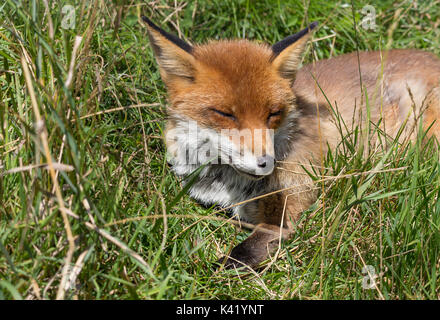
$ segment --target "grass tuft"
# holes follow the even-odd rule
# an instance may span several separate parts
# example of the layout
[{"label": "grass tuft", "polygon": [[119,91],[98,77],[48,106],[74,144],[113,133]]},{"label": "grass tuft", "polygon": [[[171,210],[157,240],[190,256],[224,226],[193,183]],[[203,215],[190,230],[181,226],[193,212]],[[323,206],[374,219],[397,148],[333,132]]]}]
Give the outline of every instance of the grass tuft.
[{"label": "grass tuft", "polygon": [[383,1],[374,3],[376,29],[362,29],[363,8],[369,1],[356,1],[354,7],[342,1],[219,1],[93,1],[5,0],[0,10],[0,299],[393,299],[440,299],[440,237],[440,182],[438,142],[432,139],[422,144],[424,133],[417,126],[414,131],[418,138],[414,144],[384,136],[379,126],[367,122],[365,127],[349,128],[334,114],[343,138],[340,148],[325,155],[322,168],[305,168],[323,188],[318,200],[303,216],[293,240],[283,243],[276,262],[267,261],[259,271],[238,274],[233,271],[213,269],[211,263],[247,236],[227,217],[196,205],[184,192],[181,183],[168,168],[162,139],[166,110],[166,94],[139,15],[146,15],[166,29],[193,43],[222,38],[245,38],[273,43],[315,21],[320,23],[304,58],[305,63],[354,51],[390,48],[420,48],[440,55],[440,12],[437,1]]}]

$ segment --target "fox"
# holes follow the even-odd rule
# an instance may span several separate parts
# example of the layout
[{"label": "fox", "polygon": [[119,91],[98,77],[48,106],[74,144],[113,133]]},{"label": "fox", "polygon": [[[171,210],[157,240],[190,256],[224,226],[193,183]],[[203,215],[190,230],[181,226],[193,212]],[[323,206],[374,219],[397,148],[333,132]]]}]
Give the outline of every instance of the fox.
[{"label": "fox", "polygon": [[189,195],[204,206],[218,206],[232,210],[232,215],[252,228],[250,235],[217,261],[226,268],[255,268],[273,255],[282,242],[291,238],[302,213],[317,200],[318,192],[313,180],[305,171],[303,165],[320,165],[321,156],[338,147],[341,139],[332,111],[335,107],[348,128],[362,120],[354,114],[361,108],[367,115],[365,97],[377,97],[369,100],[369,120],[376,123],[383,119],[385,134],[396,137],[401,126],[415,117],[408,117],[409,112],[419,115],[428,136],[440,137],[439,113],[440,109],[440,59],[432,53],[415,49],[395,49],[347,53],[301,66],[302,58],[312,34],[317,30],[318,22],[313,22],[304,29],[283,39],[273,45],[244,39],[210,40],[203,44],[191,44],[157,26],[148,18],[143,16],[149,39],[168,98],[165,138],[168,159],[176,175],[190,184]]}]

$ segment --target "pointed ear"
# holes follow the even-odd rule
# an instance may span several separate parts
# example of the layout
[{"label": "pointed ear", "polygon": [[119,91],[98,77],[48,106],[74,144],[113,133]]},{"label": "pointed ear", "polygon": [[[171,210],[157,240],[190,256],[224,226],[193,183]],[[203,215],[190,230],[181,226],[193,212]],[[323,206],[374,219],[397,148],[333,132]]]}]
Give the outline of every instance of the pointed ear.
[{"label": "pointed ear", "polygon": [[191,45],[179,38],[163,30],[157,26],[150,20],[144,16],[142,16],[142,20],[147,23],[148,34],[155,56],[160,68],[160,72],[163,80],[166,84],[169,80],[176,77],[191,81],[194,79],[195,58],[192,54],[193,49]]},{"label": "pointed ear", "polygon": [[273,45],[272,48],[273,55],[272,56],[272,64],[282,77],[289,79],[294,80],[296,72],[301,61],[301,56],[304,50],[311,33],[310,31],[314,29],[318,24],[317,22],[314,22],[305,29],[293,35],[289,36]]}]

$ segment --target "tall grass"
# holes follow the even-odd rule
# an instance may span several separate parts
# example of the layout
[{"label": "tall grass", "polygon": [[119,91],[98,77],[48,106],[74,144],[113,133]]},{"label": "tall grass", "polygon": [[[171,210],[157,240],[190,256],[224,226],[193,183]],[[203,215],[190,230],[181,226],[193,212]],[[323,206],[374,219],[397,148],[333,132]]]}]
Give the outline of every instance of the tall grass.
[{"label": "tall grass", "polygon": [[[373,124],[344,131],[341,148],[326,155],[323,164],[326,169],[305,167],[323,189],[318,200],[303,216],[293,239],[283,244],[276,261],[267,261],[258,271],[240,273],[212,268],[211,262],[247,236],[225,214],[198,206],[182,192],[182,185],[166,164],[164,144],[161,139],[166,113],[166,92],[157,70],[143,25],[138,20],[143,13],[167,29],[190,41],[203,42],[211,38],[246,38],[273,43],[305,26],[310,21],[320,21],[320,26],[304,58],[305,63],[353,51],[386,48],[420,48],[440,54],[439,38],[440,12],[436,1],[383,1],[375,3],[377,29],[353,28],[353,12],[358,23],[363,17],[361,10],[369,1],[356,1],[355,7],[341,1],[149,1],[92,1],[5,0],[0,9],[0,299],[226,299],[439,299],[440,223],[438,147],[436,141],[423,139],[424,132],[415,127],[418,138],[412,143],[387,137]],[[72,5],[74,16],[70,15],[66,5]],[[366,270],[376,278],[371,283]]]}]

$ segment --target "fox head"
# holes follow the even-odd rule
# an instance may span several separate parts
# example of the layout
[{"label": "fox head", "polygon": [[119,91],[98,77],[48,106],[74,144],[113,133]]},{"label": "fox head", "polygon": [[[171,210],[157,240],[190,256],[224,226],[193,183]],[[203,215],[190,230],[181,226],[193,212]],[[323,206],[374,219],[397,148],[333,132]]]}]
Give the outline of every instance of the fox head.
[{"label": "fox head", "polygon": [[313,23],[307,28],[271,46],[244,40],[234,40],[212,41],[202,45],[191,45],[155,25],[147,17],[142,17],[146,24],[151,45],[158,63],[161,76],[167,88],[169,100],[166,142],[169,156],[176,173],[184,175],[205,163],[230,165],[239,173],[251,179],[258,179],[270,174],[274,171],[275,159],[280,160],[286,153],[292,121],[298,114],[295,108],[295,95],[291,87],[311,30],[316,27],[317,23]]}]

